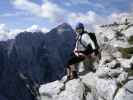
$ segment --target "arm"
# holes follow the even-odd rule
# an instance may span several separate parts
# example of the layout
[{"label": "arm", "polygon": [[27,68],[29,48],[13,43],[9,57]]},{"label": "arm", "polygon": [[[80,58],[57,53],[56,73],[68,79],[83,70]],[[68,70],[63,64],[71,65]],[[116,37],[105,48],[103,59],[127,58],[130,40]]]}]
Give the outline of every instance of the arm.
[{"label": "arm", "polygon": [[75,48],[74,51],[73,51],[76,56],[88,57],[86,55],[81,52],[76,49],[78,48]]}]

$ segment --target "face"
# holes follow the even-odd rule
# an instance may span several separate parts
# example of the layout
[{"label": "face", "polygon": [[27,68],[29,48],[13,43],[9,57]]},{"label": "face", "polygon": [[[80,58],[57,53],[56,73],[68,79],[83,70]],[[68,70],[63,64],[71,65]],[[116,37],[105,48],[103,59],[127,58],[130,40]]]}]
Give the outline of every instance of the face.
[{"label": "face", "polygon": [[83,29],[76,29],[77,34],[78,33],[82,33],[83,31]]}]

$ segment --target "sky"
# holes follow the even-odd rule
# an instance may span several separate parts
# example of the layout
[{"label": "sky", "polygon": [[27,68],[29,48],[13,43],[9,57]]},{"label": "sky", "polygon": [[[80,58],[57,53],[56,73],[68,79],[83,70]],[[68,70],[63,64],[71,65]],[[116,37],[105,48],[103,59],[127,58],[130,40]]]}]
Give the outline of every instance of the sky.
[{"label": "sky", "polygon": [[96,25],[104,24],[113,22],[114,21],[119,18],[119,17],[128,15],[132,13],[133,9],[133,0],[0,0],[0,31],[2,34],[1,30],[6,32],[10,30],[14,31],[15,30],[16,31],[24,29],[29,30],[37,29],[39,28],[44,30],[45,31],[51,30],[51,29],[60,24],[66,22],[70,24],[74,28],[77,22],[83,22],[90,31],[93,31]]}]

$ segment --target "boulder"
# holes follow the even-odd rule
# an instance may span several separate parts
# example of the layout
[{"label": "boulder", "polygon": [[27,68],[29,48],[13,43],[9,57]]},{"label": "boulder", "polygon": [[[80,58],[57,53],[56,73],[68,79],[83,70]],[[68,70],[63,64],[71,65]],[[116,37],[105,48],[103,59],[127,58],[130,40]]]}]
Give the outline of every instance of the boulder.
[{"label": "boulder", "polygon": [[133,81],[131,81],[127,82],[121,89],[120,88],[114,99],[115,100],[133,100]]}]

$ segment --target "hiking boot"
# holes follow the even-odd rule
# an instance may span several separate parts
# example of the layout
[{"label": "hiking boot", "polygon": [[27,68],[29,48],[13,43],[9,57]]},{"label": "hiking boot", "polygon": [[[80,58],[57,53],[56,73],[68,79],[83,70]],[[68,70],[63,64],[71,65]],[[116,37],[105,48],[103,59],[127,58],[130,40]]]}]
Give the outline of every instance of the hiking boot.
[{"label": "hiking boot", "polygon": [[79,78],[78,77],[77,71],[72,71],[71,73],[70,80],[75,79]]},{"label": "hiking boot", "polygon": [[63,83],[65,84],[70,80],[77,79],[78,77],[78,75],[76,71],[74,71],[70,74],[72,75],[68,75],[67,78]]}]

